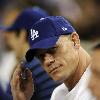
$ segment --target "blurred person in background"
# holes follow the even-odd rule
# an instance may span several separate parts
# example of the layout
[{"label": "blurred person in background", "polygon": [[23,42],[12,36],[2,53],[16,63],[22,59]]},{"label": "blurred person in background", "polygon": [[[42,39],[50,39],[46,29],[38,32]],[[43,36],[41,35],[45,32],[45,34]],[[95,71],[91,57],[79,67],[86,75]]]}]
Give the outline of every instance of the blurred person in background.
[{"label": "blurred person in background", "polygon": [[[6,92],[8,83],[9,83],[10,78],[10,74],[11,74],[14,67],[16,63],[16,60],[14,52],[9,48],[9,46],[6,47],[6,51],[5,49],[5,45],[4,47],[5,43],[4,38],[4,33],[5,27],[3,27],[5,26],[1,27],[1,31],[2,30],[0,34],[1,35],[0,39],[1,37],[0,42],[1,47],[2,47],[0,52],[1,56],[0,59],[1,57],[0,62],[0,86],[1,88],[0,89],[2,89],[2,92]],[[2,96],[1,93],[0,96]],[[9,66],[11,67],[8,67]]]},{"label": "blurred person in background", "polygon": [[[100,10],[100,0],[82,0],[84,1],[80,0],[62,0],[64,1],[58,0],[54,0],[58,6],[59,11],[61,15],[69,19],[78,32],[80,36],[81,39],[86,40],[97,40],[100,36],[100,16],[99,18]],[[95,33],[95,38],[94,36]]]},{"label": "blurred person in background", "polygon": [[[4,45],[2,45],[3,43],[3,33],[2,35],[3,30],[5,27],[1,25],[0,26],[0,62],[1,62],[2,53],[3,51]],[[1,64],[2,63],[0,63],[0,64]]]},{"label": "blurred person in background", "polygon": [[76,23],[79,18],[80,17],[82,13],[80,7],[75,0],[62,0],[64,1],[58,0],[54,0],[58,6],[59,11],[61,16],[63,16],[70,20],[71,22]]},{"label": "blurred person in background", "polygon": [[[78,4],[80,7],[81,11],[81,15],[76,22],[77,23],[74,23],[75,26],[77,30],[80,34],[81,39],[88,40],[95,40],[96,42],[97,38],[99,41],[100,37],[100,16],[99,18],[100,10],[100,0],[83,0],[85,1],[79,0],[75,0]],[[94,35],[95,33],[95,37]]]},{"label": "blurred person in background", "polygon": [[[21,12],[19,15],[10,27],[6,28],[4,35],[5,39],[6,42],[9,47],[15,52],[16,56],[16,59],[18,63],[23,57],[24,57],[26,52],[29,48],[28,39],[28,33],[27,31],[31,26],[32,25],[40,19],[45,17],[48,16],[47,12],[46,12],[40,8],[39,7],[36,7],[32,8],[28,8]],[[58,84],[54,82],[47,74],[43,69],[40,64],[40,62],[36,59],[34,60],[26,66],[30,67],[34,68],[33,69],[32,73],[34,89],[34,93],[32,97],[32,100],[49,100],[51,96],[52,92],[57,85]],[[8,87],[7,92],[9,93],[11,92],[9,88],[11,87]],[[8,65],[8,71],[9,69],[10,65],[9,67]],[[13,71],[15,69],[15,65],[14,67]],[[9,74],[11,74],[10,76],[11,78],[12,73]],[[6,60],[5,61],[6,63]]]},{"label": "blurred person in background", "polygon": [[[9,53],[4,51],[5,50],[4,47],[3,34],[4,36],[3,32],[5,28],[5,27],[1,25],[0,28],[0,100],[11,100],[12,98],[12,96],[8,94],[5,93],[7,86],[8,82],[9,78],[8,80],[9,71],[8,70],[8,74],[7,76],[5,72],[9,64],[12,63],[13,66],[14,61],[12,61],[12,56],[10,55],[12,55],[10,51]],[[10,56],[10,58],[8,62],[7,56],[9,58]],[[7,60],[6,63],[7,64],[5,64],[5,62],[3,61]],[[8,64],[7,65],[7,66],[5,65]]]},{"label": "blurred person in background", "polygon": [[92,91],[93,95],[95,95],[97,99],[98,100],[100,100],[100,43],[93,48],[93,53],[92,58],[93,56],[92,61],[91,70],[92,72],[90,80],[89,87]]}]

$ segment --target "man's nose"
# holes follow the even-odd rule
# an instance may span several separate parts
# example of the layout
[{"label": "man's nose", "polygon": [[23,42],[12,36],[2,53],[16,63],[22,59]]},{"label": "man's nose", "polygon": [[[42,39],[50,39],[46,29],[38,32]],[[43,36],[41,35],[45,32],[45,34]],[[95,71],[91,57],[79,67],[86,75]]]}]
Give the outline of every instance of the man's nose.
[{"label": "man's nose", "polygon": [[55,62],[55,60],[52,55],[47,53],[46,55],[45,53],[44,64],[49,67],[50,66]]}]

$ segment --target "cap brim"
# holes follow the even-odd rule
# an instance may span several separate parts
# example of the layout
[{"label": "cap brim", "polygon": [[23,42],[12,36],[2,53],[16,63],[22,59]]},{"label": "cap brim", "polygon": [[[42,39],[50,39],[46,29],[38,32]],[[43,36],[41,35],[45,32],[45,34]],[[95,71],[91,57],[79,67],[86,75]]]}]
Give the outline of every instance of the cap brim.
[{"label": "cap brim", "polygon": [[33,53],[32,55],[33,51],[31,50],[38,49],[47,49],[53,47],[56,43],[60,36],[54,36],[49,38],[48,38],[40,41],[36,43],[33,45],[32,46],[26,53],[25,58],[26,56],[26,60],[30,62],[30,60],[31,62],[34,57],[32,57]]}]

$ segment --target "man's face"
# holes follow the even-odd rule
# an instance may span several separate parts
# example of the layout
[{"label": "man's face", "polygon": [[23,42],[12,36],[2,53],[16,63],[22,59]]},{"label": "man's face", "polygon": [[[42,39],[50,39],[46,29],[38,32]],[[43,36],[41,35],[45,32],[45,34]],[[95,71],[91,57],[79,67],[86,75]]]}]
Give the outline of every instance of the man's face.
[{"label": "man's face", "polygon": [[61,36],[58,40],[56,44],[53,48],[47,50],[46,52],[39,55],[39,58],[44,68],[51,77],[56,81],[63,81],[69,78],[75,71],[76,67],[77,67],[79,58],[78,57],[78,52],[74,47],[74,43],[66,36]]},{"label": "man's face", "polygon": [[96,49],[98,50],[94,50],[93,54],[92,65],[91,67],[92,73],[90,81],[89,86],[92,91],[92,92],[97,98],[97,100],[100,100],[100,49]]}]

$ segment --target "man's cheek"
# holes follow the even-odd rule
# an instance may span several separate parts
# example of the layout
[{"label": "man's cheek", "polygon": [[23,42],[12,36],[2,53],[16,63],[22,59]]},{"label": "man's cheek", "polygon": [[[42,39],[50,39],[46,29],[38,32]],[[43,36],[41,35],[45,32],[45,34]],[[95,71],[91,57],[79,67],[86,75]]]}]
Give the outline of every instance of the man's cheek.
[{"label": "man's cheek", "polygon": [[44,65],[42,65],[44,70],[48,73],[48,68]]}]

